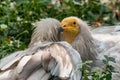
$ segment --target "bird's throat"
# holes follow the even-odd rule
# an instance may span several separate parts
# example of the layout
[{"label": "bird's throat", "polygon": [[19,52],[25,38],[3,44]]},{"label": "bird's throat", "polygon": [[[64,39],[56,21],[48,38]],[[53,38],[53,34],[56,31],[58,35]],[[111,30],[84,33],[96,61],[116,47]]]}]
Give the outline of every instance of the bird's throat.
[{"label": "bird's throat", "polygon": [[78,34],[75,34],[64,31],[65,32],[62,32],[63,39],[69,43],[71,44],[74,40]]}]

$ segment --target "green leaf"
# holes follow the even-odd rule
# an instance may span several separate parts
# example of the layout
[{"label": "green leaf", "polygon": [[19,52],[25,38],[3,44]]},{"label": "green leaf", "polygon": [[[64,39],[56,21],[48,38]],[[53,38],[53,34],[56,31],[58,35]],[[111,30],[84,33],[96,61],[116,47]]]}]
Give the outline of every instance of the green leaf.
[{"label": "green leaf", "polygon": [[109,57],[109,61],[111,61],[115,63],[116,63],[115,58],[111,57]]},{"label": "green leaf", "polygon": [[102,60],[104,64],[108,64],[108,61],[104,60]]},{"label": "green leaf", "polygon": [[104,55],[105,59],[108,61],[109,61],[109,57],[106,55]]}]

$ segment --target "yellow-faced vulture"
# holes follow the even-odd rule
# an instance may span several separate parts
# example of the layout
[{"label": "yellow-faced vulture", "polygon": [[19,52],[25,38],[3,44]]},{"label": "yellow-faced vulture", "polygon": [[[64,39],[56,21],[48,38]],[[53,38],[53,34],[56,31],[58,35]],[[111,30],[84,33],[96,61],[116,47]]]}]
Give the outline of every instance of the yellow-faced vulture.
[{"label": "yellow-faced vulture", "polygon": [[[110,63],[115,69],[117,72],[112,73],[112,80],[119,80],[120,78],[120,31],[119,33],[120,28],[119,26],[107,28],[105,27],[98,28],[90,31],[90,30],[87,24],[82,20],[76,17],[72,16],[73,17],[68,17],[63,19],[60,24],[58,20],[51,18],[47,18],[37,22],[34,24],[35,28],[32,35],[30,45],[29,43],[29,48],[23,51],[19,51],[12,54],[2,59],[0,65],[0,80],[80,80],[81,78],[81,71],[76,69],[78,69],[77,65],[83,61],[84,62],[88,60],[92,60],[93,62],[91,65],[91,69],[95,70],[96,69],[101,69],[105,67],[102,61],[104,59],[104,55],[115,58],[116,63]],[[81,65],[80,68],[82,68]]]}]

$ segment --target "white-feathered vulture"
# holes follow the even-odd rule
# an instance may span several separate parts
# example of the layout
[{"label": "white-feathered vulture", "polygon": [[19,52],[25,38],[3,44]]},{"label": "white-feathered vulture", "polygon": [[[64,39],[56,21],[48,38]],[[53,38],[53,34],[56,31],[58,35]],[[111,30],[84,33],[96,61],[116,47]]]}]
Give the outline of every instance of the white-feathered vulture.
[{"label": "white-feathered vulture", "polygon": [[[39,48],[40,50],[40,52],[45,51],[50,51],[50,55],[55,52],[54,51],[60,52],[68,50],[68,53],[69,55],[72,49],[68,49],[70,46],[66,48],[65,46],[68,44],[63,44],[64,50],[60,49],[59,49],[60,47],[61,46],[56,43],[53,42],[66,41],[75,49],[71,56],[70,57],[71,61],[67,61],[75,65],[72,69],[72,71],[69,67],[69,71],[67,73],[64,71],[62,71],[66,73],[61,73],[66,75],[67,74],[71,71],[72,72],[74,72],[75,67],[80,60],[80,58],[74,56],[74,61],[73,59],[73,55],[75,55],[77,56],[75,52],[76,49],[79,53],[81,57],[83,62],[87,60],[93,60],[92,68],[93,67],[98,67],[103,68],[103,65],[101,60],[105,57],[103,56],[106,55],[114,57],[116,59],[116,63],[111,63],[115,68],[118,72],[119,73],[113,73],[112,80],[119,80],[120,78],[120,57],[120,36],[115,34],[113,35],[111,31],[106,32],[107,30],[102,29],[107,33],[104,34],[98,33],[97,30],[93,30],[93,32],[91,33],[86,23],[80,19],[76,17],[69,17],[62,20],[61,23],[55,19],[44,19],[39,22],[36,22],[35,25],[35,29],[32,36],[30,44],[28,49],[29,50],[24,50],[29,52],[26,53],[33,53],[31,56],[37,59],[36,56],[34,57],[35,52],[29,51],[30,50],[36,51],[35,46],[38,45],[39,41],[43,46],[42,42],[43,43],[45,40],[47,44],[49,41],[55,43],[53,44],[58,45],[58,49],[60,50],[54,50],[56,49],[56,46],[52,47],[53,48],[47,47],[49,45],[47,45],[43,48]],[[37,75],[38,68],[36,71],[36,67],[32,68],[27,68],[30,66],[31,66],[35,65],[30,62],[32,58],[25,60],[25,64],[24,61],[24,56],[22,60],[22,58],[16,59],[14,59],[10,61],[11,63],[12,65],[9,66],[8,61],[5,61],[4,66],[3,64],[0,68],[5,70],[2,71],[5,73],[4,71],[8,71],[6,74],[10,72],[8,70],[14,69],[12,70],[15,70],[11,72],[16,72],[16,68],[16,66],[19,66],[20,62],[22,62],[26,65],[22,68],[20,68],[18,67],[17,69],[20,69],[20,71],[18,70],[20,73],[17,75],[21,74],[22,71],[26,73],[27,73],[27,72],[23,70],[33,70],[33,71],[28,72],[29,73],[26,79],[30,77],[31,77],[30,74],[36,77],[33,73],[34,73],[34,69],[35,69]],[[49,58],[55,60],[58,65],[60,59],[55,55],[54,58],[54,59],[50,57],[44,57],[45,58],[40,57],[38,60],[40,59],[42,64],[42,70],[45,70],[46,73],[50,72],[50,75],[59,77],[60,78],[61,78],[60,73],[58,74],[56,73],[53,75],[52,71],[54,70],[50,68],[49,68],[46,62],[50,62],[49,61]],[[75,74],[74,79],[70,79],[73,80],[80,80],[81,75],[80,77],[79,75],[82,73],[78,71],[78,74]],[[69,77],[73,75],[74,73],[70,74],[69,73]],[[65,52],[64,57],[68,58],[67,57]],[[61,68],[60,67],[59,71],[62,72]],[[115,33],[117,32],[113,30],[114,34]],[[46,69],[46,64],[47,66],[48,69]],[[43,54],[45,53],[39,53],[43,55]],[[19,79],[20,79],[20,77],[16,77]],[[35,80],[39,80],[41,77],[38,79]],[[33,59],[33,61],[37,61],[35,60]],[[6,69],[6,66],[8,66],[8,67]],[[19,52],[17,55],[20,54]],[[64,54],[60,55],[63,56],[63,55]],[[66,79],[65,76],[64,79]],[[51,50],[48,49],[50,48]],[[27,55],[22,55],[25,56]],[[44,79],[47,80],[49,79]],[[50,79],[53,80],[55,79]],[[55,49],[53,49],[54,47]],[[58,53],[54,53],[56,54]],[[3,60],[5,60],[4,58]],[[14,63],[14,65],[12,64]],[[47,63],[49,64],[51,63]],[[60,64],[59,66],[61,66]],[[65,70],[64,68],[63,70]],[[54,52],[51,52],[52,51]],[[76,61],[78,62],[75,62]]]},{"label": "white-feathered vulture", "polygon": [[[47,41],[57,42],[60,41],[66,41],[72,45],[72,47],[76,49],[81,55],[81,57],[83,61],[90,60],[95,60],[96,58],[96,53],[95,44],[93,43],[93,39],[90,33],[90,30],[88,28],[87,24],[86,24],[81,20],[77,18],[73,17],[70,18],[70,19],[64,22],[64,19],[60,25],[60,22],[56,20],[53,21],[55,22],[49,20],[50,19],[45,20],[47,19],[44,19],[39,22],[36,22],[35,25],[36,26],[31,39],[30,46],[34,45],[37,42],[42,41],[40,42]],[[69,23],[70,21],[70,25],[65,23]],[[75,22],[73,21],[79,21],[77,22],[73,23]],[[63,25],[66,24],[65,26]],[[57,25],[59,26],[54,26]],[[44,23],[45,23],[46,23],[45,25]],[[44,25],[43,27],[43,23]],[[69,27],[66,27],[67,26]]]},{"label": "white-feathered vulture", "polygon": [[[85,22],[80,19],[76,17],[70,17],[63,19],[61,22],[61,27],[58,28],[54,26],[50,27],[48,25],[47,30],[44,27],[44,33],[43,35],[40,28],[43,26],[38,26],[42,23],[40,22],[36,23],[36,27],[37,26],[34,31],[34,33],[31,40],[31,44],[29,45],[33,45],[35,41],[45,41],[43,40],[52,41],[66,41],[71,44],[73,48],[77,50],[79,52],[83,62],[87,60],[93,60],[93,62],[92,67],[96,67],[103,68],[104,64],[103,66],[102,60],[104,59],[104,55],[107,55],[112,57],[116,59],[116,63],[111,63],[115,68],[118,73],[113,73],[112,78],[112,80],[119,80],[120,78],[120,34],[119,36],[120,32],[119,33],[120,28],[119,26],[115,27],[103,27],[92,30],[92,34],[90,31],[88,26]],[[45,35],[49,36],[48,38],[38,37],[42,35],[41,34],[44,36]],[[59,26],[59,22],[55,22],[58,24]],[[40,39],[41,38],[43,39]]]},{"label": "white-feathered vulture", "polygon": [[[60,27],[60,23],[58,20],[50,18],[48,18],[40,21],[35,29],[34,33],[33,33],[31,41],[30,46],[28,49],[21,51],[16,52],[0,60],[0,80],[80,80],[82,74],[80,70],[78,70],[78,63],[82,63],[81,57],[77,51],[71,47],[71,45],[66,42],[58,42],[59,40],[57,36],[58,36],[58,27]],[[82,66],[79,66],[79,68],[82,68]]]}]

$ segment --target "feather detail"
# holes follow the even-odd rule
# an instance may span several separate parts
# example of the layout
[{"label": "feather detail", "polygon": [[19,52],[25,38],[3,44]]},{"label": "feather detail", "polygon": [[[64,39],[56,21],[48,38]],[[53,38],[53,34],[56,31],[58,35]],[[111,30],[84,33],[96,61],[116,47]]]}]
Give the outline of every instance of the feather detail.
[{"label": "feather detail", "polygon": [[40,20],[42,21],[38,21],[34,24],[35,28],[31,38],[31,42],[30,42],[29,46],[32,46],[34,43],[39,42],[48,41],[55,42],[59,41],[58,37],[57,33],[58,35],[58,29],[60,26],[60,22],[58,20],[51,18],[48,18],[44,19]]},{"label": "feather detail", "polygon": [[[39,43],[23,51],[19,51],[21,52],[18,54],[22,54],[23,53],[25,55],[15,55],[13,56],[13,54],[17,54],[15,53],[12,54],[11,60],[9,59],[12,67],[13,64],[14,66],[14,63],[11,63],[12,62],[15,60],[13,59],[12,58],[12,57],[22,57],[20,58],[19,59],[17,64],[16,62],[16,66],[15,66],[11,68],[10,66],[7,68],[3,70],[0,69],[1,70],[0,75],[0,80],[34,80],[47,80],[52,78],[52,80],[55,78],[53,77],[57,77],[61,79],[65,79],[80,80],[81,76],[81,71],[79,71],[79,70],[75,72],[77,66],[76,66],[81,60],[79,53],[72,48],[68,43],[64,42],[53,43],[51,42],[48,42],[44,43]],[[1,64],[5,63],[4,62],[4,60],[8,60],[6,59],[10,57],[8,56],[3,59],[2,60]],[[7,64],[3,66],[1,67],[4,68]],[[6,63],[9,63],[9,61],[6,61]],[[75,75],[80,75],[79,77]],[[31,51],[31,52],[29,51],[30,49]]]}]

